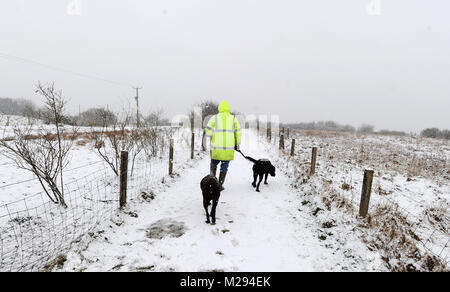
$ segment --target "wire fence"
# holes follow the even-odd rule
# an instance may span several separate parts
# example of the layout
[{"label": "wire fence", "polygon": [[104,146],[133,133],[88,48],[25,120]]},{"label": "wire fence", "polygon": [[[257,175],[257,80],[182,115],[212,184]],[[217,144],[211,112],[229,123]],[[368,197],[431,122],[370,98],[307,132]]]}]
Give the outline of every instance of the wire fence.
[{"label": "wire fence", "polygon": [[[373,204],[376,206],[381,206],[391,210],[395,210],[404,216],[404,220],[408,223],[411,237],[413,239],[426,251],[430,254],[440,259],[445,265],[449,264],[450,260],[449,256],[450,252],[450,235],[447,228],[450,227],[438,224],[433,226],[428,222],[426,217],[419,217],[406,209],[401,207],[397,202],[389,198],[383,198]],[[394,248],[397,248],[401,244],[397,241],[392,243]]]},{"label": "wire fence", "polygon": [[[91,163],[90,166],[97,164],[94,171],[64,184],[64,198],[68,208],[63,207],[50,201],[44,192],[40,192],[22,199],[0,206],[0,271],[34,271],[51,270],[52,265],[59,256],[69,251],[87,237],[95,237],[97,231],[102,224],[111,224],[111,220],[118,211],[119,207],[119,179],[106,163]],[[162,180],[168,173],[168,158],[164,157],[149,158],[145,155],[139,155],[133,165],[129,162],[128,173],[127,201],[137,200],[142,193],[151,192],[151,188]],[[189,157],[180,154],[179,161]],[[88,166],[84,165],[69,170],[81,169]],[[14,183],[17,184],[28,182],[28,180]]]},{"label": "wire fence", "polygon": [[[98,161],[94,162],[91,162],[91,163],[76,167],[65,170],[64,169],[64,173],[73,172],[71,171],[79,170],[85,168],[92,168],[93,165],[98,165],[103,164],[103,161]],[[34,176],[33,178],[25,180],[17,181],[14,182],[9,184],[0,185],[0,190],[3,189],[13,186],[24,184],[31,182],[35,182],[37,180]],[[16,163],[4,163],[6,164],[1,164],[0,167],[5,166],[11,166],[15,167],[16,165]]]},{"label": "wire fence", "polygon": [[[424,214],[419,215],[402,208],[397,201],[385,196],[381,197],[375,201],[373,197],[370,208],[383,207],[402,215],[409,229],[411,237],[423,250],[437,258],[448,267],[450,260],[450,238],[448,222],[445,218],[437,218],[433,224],[430,223],[429,216]],[[284,149],[280,151],[281,157],[285,159],[287,163],[295,167],[302,166],[308,170],[310,166],[311,156],[310,145],[302,145],[300,137],[290,137],[296,138],[298,148],[295,153],[294,157],[290,157],[291,147],[291,140],[286,139],[284,142]],[[325,153],[321,158],[326,161],[319,161],[323,165],[322,169],[333,169],[333,171],[339,171],[333,163],[328,163],[326,158],[329,157],[326,145],[323,145]],[[393,250],[398,249],[403,242],[396,240],[393,237],[388,243]],[[413,202],[418,206],[422,206],[424,204],[409,195],[402,193],[402,196]],[[277,141],[278,136],[273,134],[269,143],[273,147],[279,148]],[[358,210],[359,202],[352,196],[351,201],[351,207],[353,211]],[[375,232],[381,232],[380,226]],[[262,135],[265,136],[265,131]]]}]

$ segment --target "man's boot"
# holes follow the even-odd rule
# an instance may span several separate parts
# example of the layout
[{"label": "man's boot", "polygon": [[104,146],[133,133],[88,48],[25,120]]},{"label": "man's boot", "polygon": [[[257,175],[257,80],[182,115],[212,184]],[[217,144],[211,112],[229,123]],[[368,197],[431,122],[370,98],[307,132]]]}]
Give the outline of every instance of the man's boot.
[{"label": "man's boot", "polygon": [[223,185],[226,177],[226,172],[220,172],[219,181],[222,187],[221,188],[222,192],[224,189]]},{"label": "man's boot", "polygon": [[211,163],[210,168],[210,175],[216,177],[218,176],[216,176],[217,170],[217,166],[213,166]]}]

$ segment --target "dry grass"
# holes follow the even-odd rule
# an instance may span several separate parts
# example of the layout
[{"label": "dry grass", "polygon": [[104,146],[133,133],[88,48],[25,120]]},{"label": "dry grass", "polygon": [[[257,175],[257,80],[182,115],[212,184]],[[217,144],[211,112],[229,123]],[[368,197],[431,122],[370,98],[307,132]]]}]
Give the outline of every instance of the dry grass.
[{"label": "dry grass", "polygon": [[337,165],[343,162],[361,168],[372,168],[384,173],[389,172],[396,172],[404,174],[410,178],[417,177],[423,177],[439,182],[445,181],[450,183],[450,141],[397,136],[373,135],[360,135],[342,132],[314,131],[291,130],[291,137],[297,139],[297,152],[308,151],[311,146],[319,146],[319,154],[324,162],[330,165]]},{"label": "dry grass", "polygon": [[78,146],[86,146],[90,141],[86,139],[83,139],[76,142],[77,147]]},{"label": "dry grass", "polygon": [[349,200],[345,197],[341,195],[339,191],[333,188],[331,184],[325,183],[321,191],[322,195],[322,201],[329,212],[330,211],[331,211],[333,207],[340,209],[342,209],[347,212],[353,212],[353,206]]},{"label": "dry grass", "polygon": [[[418,139],[407,137],[392,137],[365,135],[358,137],[352,134],[336,132],[306,131],[292,131],[292,135],[303,135],[297,138],[298,145],[296,156],[292,157],[284,154],[284,159],[296,166],[293,171],[294,187],[303,184],[311,184],[311,188],[320,196],[321,204],[311,206],[312,210],[320,210],[325,209],[329,211],[338,210],[348,218],[355,218],[358,210],[353,200],[353,185],[351,181],[333,182],[332,178],[338,172],[349,172],[355,169],[362,169],[370,167],[376,170],[376,175],[382,180],[392,181],[395,175],[404,174],[408,181],[413,181],[415,176],[422,176],[443,183],[448,183],[450,168],[449,158],[450,150],[448,141],[435,141],[427,139]],[[365,219],[356,217],[354,230],[362,233],[361,238],[367,245],[369,249],[380,253],[390,271],[447,271],[448,267],[441,259],[429,251],[422,243],[425,239],[415,232],[416,225],[412,224],[395,204],[383,205],[373,203],[370,208],[370,215]],[[440,204],[427,209],[423,213],[431,225],[444,233],[448,233],[448,228],[450,221],[448,214],[449,206],[444,206]],[[318,168],[319,173],[314,179],[309,176],[310,147],[320,145],[319,156],[323,166]],[[379,179],[373,187],[373,192],[384,197],[392,195],[394,190],[383,188]],[[348,193],[352,192],[350,200]],[[306,155],[302,154],[307,151]]]},{"label": "dry grass", "polygon": [[449,208],[448,204],[444,205],[440,204],[442,205],[436,205],[428,208],[423,211],[425,212],[423,212],[427,219],[430,224],[435,227],[439,230],[445,233],[449,233],[450,223]]},{"label": "dry grass", "polygon": [[369,249],[381,251],[383,259],[391,271],[399,272],[424,271],[435,272],[446,271],[447,267],[439,258],[425,251],[421,251],[417,245],[421,240],[418,235],[413,232],[412,226],[407,220],[405,216],[393,205],[377,205],[371,215],[365,219],[360,221],[359,228],[367,230],[362,238],[364,242],[368,245]]}]

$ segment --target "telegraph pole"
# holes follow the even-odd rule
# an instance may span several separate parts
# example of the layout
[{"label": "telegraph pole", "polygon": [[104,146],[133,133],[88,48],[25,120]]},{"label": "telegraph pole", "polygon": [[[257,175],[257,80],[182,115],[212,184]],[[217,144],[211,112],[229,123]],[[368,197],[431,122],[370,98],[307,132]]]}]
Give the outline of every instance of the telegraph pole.
[{"label": "telegraph pole", "polygon": [[136,91],[136,98],[135,96],[136,104],[136,115],[137,113],[136,120],[136,125],[138,129],[140,126],[139,109],[139,90],[143,88],[141,87],[136,87],[134,88]]}]

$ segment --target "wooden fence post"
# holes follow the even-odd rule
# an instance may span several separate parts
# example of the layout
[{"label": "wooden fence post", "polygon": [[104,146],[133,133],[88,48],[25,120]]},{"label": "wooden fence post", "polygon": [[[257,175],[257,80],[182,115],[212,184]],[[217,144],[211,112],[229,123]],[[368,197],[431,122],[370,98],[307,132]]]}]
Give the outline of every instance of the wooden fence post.
[{"label": "wooden fence post", "polygon": [[374,173],[374,171],[372,170],[365,170],[361,196],[360,206],[359,213],[360,216],[365,217],[368,213],[369,204],[371,192]]},{"label": "wooden fence post", "polygon": [[270,143],[271,140],[271,129],[269,128],[267,128],[267,138]]},{"label": "wooden fence post", "polygon": [[311,168],[310,174],[312,175],[315,174],[316,163],[317,155],[317,147],[313,147],[312,150]]},{"label": "wooden fence post", "polygon": [[285,146],[284,148],[284,134],[281,134],[279,144],[279,148],[280,150],[284,150]]},{"label": "wooden fence post", "polygon": [[173,139],[170,139],[170,143],[169,156],[169,175],[172,175],[173,171],[173,153],[174,155],[173,146]]},{"label": "wooden fence post", "polygon": [[292,139],[291,146],[291,151],[290,156],[294,156],[295,150],[295,139]]},{"label": "wooden fence post", "polygon": [[128,152],[126,151],[122,151],[121,153],[120,174],[120,191],[119,202],[119,206],[121,209],[126,206],[127,198],[127,192],[128,162]]},{"label": "wooden fence post", "polygon": [[195,143],[194,145],[195,139],[195,134],[193,131],[191,139],[191,159],[194,159],[194,147]]},{"label": "wooden fence post", "polygon": [[206,133],[207,132],[203,131],[202,140],[202,151],[206,151]]},{"label": "wooden fence post", "polygon": [[287,128],[287,137],[285,138],[289,139],[290,137],[290,130],[291,129]]}]

